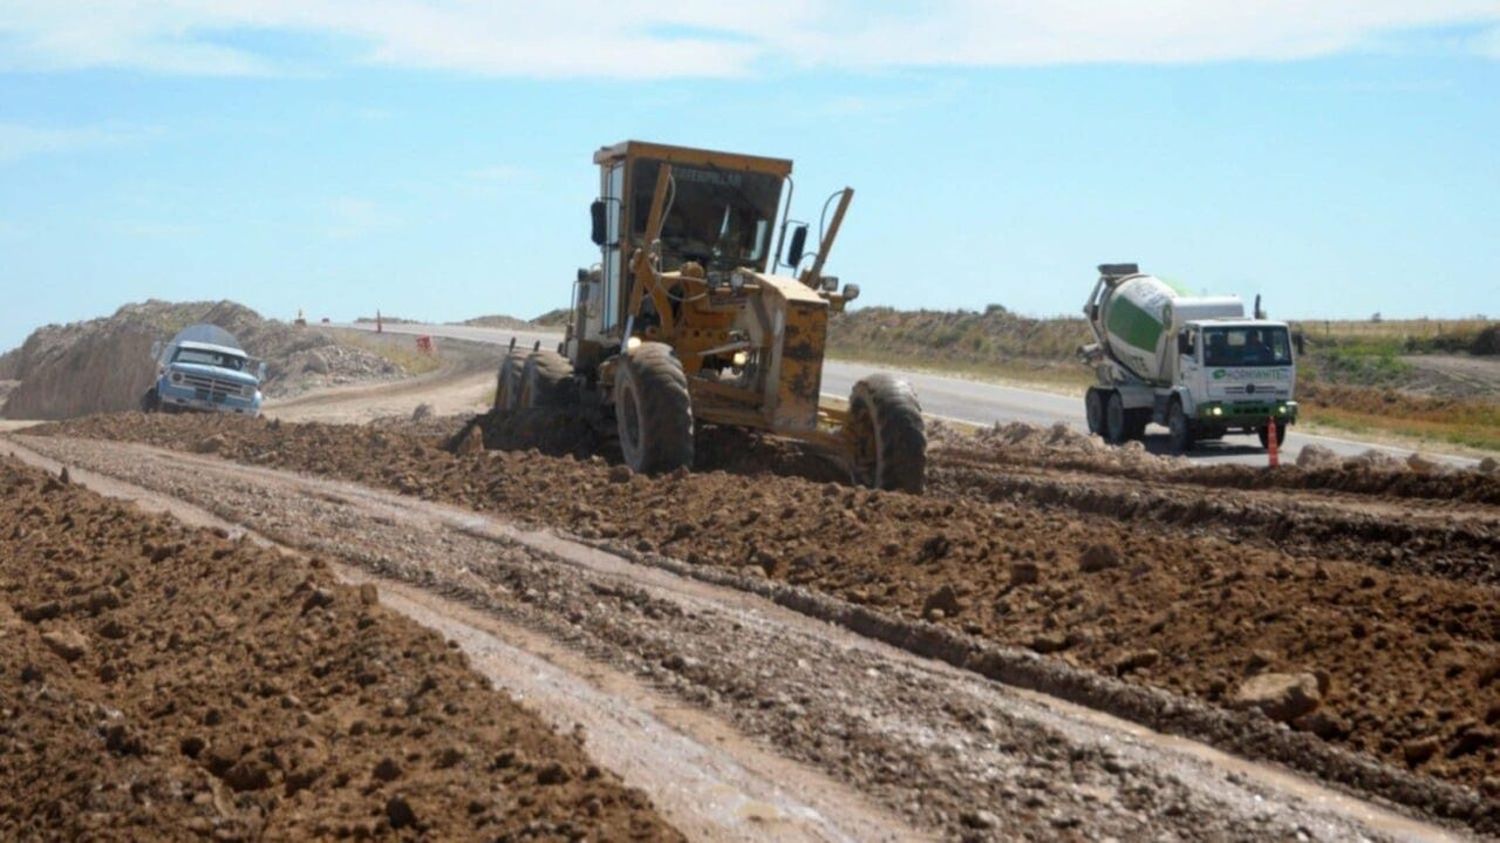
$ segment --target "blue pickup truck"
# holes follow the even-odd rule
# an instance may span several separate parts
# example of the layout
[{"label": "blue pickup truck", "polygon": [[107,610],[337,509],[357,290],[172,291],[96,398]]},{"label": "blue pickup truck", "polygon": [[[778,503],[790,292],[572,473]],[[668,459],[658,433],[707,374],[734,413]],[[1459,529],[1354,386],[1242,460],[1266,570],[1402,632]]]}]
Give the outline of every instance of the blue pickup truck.
[{"label": "blue pickup truck", "polygon": [[265,363],[253,360],[230,333],[214,325],[195,325],[182,330],[166,344],[153,344],[152,356],[156,366],[156,379],[141,399],[142,409],[147,412],[216,412],[258,416],[262,405],[261,383],[265,376]]}]

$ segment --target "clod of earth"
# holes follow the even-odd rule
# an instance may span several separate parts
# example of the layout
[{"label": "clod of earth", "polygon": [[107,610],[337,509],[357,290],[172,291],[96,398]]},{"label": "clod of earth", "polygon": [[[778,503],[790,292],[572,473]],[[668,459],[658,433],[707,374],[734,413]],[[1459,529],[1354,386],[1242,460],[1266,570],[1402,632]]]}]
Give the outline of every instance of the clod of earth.
[{"label": "clod of earth", "polygon": [[1317,677],[1310,673],[1263,673],[1244,680],[1230,702],[1237,707],[1257,709],[1273,720],[1288,722],[1317,709],[1322,700]]}]

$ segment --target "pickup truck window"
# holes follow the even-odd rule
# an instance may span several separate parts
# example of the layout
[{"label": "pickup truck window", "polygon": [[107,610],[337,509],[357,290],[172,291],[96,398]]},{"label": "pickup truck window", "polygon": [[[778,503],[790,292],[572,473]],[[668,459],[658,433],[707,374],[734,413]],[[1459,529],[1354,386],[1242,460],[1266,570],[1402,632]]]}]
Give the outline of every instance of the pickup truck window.
[{"label": "pickup truck window", "polygon": [[1205,328],[1204,333],[1205,364],[1214,367],[1258,366],[1280,366],[1291,365],[1292,359],[1287,330],[1282,327],[1227,327],[1223,328]]},{"label": "pickup truck window", "polygon": [[172,361],[193,364],[212,366],[237,371],[243,371],[247,364],[247,359],[240,356],[230,355],[198,349],[191,349],[183,348],[177,350]]}]

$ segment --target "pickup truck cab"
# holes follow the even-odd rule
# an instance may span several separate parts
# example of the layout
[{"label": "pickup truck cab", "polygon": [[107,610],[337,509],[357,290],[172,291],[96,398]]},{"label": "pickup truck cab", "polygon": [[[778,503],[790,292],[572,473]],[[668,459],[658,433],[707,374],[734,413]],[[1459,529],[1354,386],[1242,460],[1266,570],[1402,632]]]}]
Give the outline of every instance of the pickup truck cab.
[{"label": "pickup truck cab", "polygon": [[157,368],[155,381],[142,398],[142,409],[148,412],[216,412],[258,416],[262,405],[260,386],[265,374],[265,364],[252,359],[227,332],[212,326],[193,326],[180,333],[164,346],[158,342],[152,349]]}]

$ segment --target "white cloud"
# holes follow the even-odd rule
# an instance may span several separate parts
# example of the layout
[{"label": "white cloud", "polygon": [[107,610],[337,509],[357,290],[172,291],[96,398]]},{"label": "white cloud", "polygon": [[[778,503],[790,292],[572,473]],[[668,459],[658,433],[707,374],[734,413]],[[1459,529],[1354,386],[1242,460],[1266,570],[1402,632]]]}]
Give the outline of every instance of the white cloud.
[{"label": "white cloud", "polygon": [[93,126],[89,127],[55,128],[12,123],[0,123],[0,165],[37,155],[109,146],[138,139],[155,133],[148,130]]},{"label": "white cloud", "polygon": [[[1284,60],[1328,55],[1372,46],[1395,33],[1429,27],[1481,27],[1500,24],[1500,0],[1046,0],[945,0],[913,5],[832,0],[763,0],[757,3],[684,3],[679,0],[548,0],[544,3],[455,0],[0,0],[0,68],[47,70],[110,67],[188,74],[254,74],[290,71],[294,63],[278,56],[265,36],[290,35],[326,39],[325,63],[336,66],[340,61],[505,76],[649,78],[737,76],[781,67],[824,66],[855,69],[963,65],[1036,65],[1106,61],[1172,63],[1241,59]],[[1479,47],[1500,54],[1493,31]]]}]

